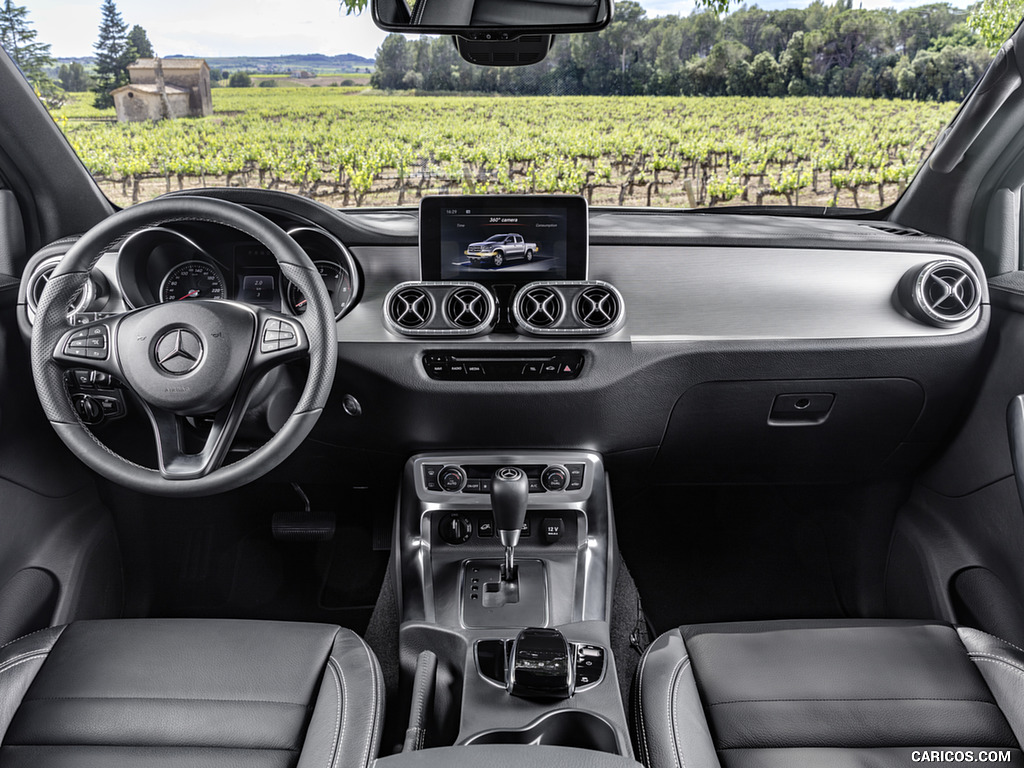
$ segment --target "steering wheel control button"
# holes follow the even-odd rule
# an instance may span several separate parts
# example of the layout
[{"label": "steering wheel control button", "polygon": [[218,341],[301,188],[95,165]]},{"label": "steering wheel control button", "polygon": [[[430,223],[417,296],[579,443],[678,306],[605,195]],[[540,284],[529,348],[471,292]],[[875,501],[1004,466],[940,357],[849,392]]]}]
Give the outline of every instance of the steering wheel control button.
[{"label": "steering wheel control button", "polygon": [[192,372],[199,366],[203,356],[203,345],[198,335],[192,331],[181,327],[167,332],[157,341],[154,352],[158,366],[164,371],[172,375],[182,375]]},{"label": "steering wheel control button", "polygon": [[107,328],[103,325],[77,331],[68,336],[63,349],[63,353],[68,356],[97,360],[107,360],[109,343]]},{"label": "steering wheel control button", "polygon": [[542,522],[541,536],[545,544],[553,544],[558,542],[561,538],[564,532],[564,521],[559,517],[552,517],[550,518],[544,518]]},{"label": "steering wheel control button", "polygon": [[439,533],[442,539],[447,543],[453,545],[457,545],[465,543],[472,536],[473,526],[470,520],[463,515],[456,513],[449,513],[442,518],[439,524]]},{"label": "steering wheel control button", "polygon": [[288,321],[277,319],[266,320],[261,341],[261,352],[267,353],[292,348],[298,345],[298,337],[295,329]]},{"label": "steering wheel control button", "polygon": [[547,491],[558,492],[566,489],[569,478],[568,470],[564,467],[560,465],[552,465],[545,468],[541,476],[541,482],[543,486]]},{"label": "steering wheel control button", "polygon": [[465,486],[467,481],[467,477],[465,472],[461,467],[450,465],[443,468],[438,475],[438,482],[442,490],[451,493],[456,493],[462,491]]}]

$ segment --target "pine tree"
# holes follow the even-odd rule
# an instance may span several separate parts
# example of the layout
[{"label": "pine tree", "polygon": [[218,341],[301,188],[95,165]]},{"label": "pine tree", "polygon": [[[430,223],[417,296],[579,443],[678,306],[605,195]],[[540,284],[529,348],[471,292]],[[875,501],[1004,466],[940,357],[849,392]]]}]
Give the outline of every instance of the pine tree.
[{"label": "pine tree", "polygon": [[154,49],[149,39],[145,29],[139,25],[134,25],[128,35],[128,41],[135,51],[137,58],[153,58],[155,55]]},{"label": "pine tree", "polygon": [[49,45],[37,41],[37,31],[31,28],[26,7],[14,5],[12,0],[0,0],[0,43],[43,99],[49,104],[56,106],[63,102],[63,93],[47,74],[46,70],[54,64]]},{"label": "pine tree", "polygon": [[104,0],[98,39],[94,47],[96,53],[94,90],[96,94],[94,103],[97,108],[106,108],[113,105],[112,91],[129,83],[127,68],[137,58],[135,50],[131,45],[128,38],[128,28],[116,6],[114,0]]}]

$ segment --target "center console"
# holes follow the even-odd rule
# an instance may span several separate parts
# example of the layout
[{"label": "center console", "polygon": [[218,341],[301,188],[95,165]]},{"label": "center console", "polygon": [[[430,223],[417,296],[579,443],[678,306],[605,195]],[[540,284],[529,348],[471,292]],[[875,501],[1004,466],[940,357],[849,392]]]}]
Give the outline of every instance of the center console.
[{"label": "center console", "polygon": [[395,559],[399,597],[403,700],[434,698],[429,712],[420,714],[421,746],[542,745],[579,750],[581,765],[594,753],[633,758],[610,640],[609,625],[616,552],[610,497],[601,456],[587,451],[522,451],[513,453],[453,453],[416,455],[407,462],[396,518]]}]

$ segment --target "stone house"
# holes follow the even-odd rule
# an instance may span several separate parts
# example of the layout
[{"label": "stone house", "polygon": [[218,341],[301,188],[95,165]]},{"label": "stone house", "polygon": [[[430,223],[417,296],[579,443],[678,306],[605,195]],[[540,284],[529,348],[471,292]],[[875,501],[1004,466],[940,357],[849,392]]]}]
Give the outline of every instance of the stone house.
[{"label": "stone house", "polygon": [[128,67],[131,83],[112,92],[118,121],[139,121],[208,116],[212,114],[212,99],[209,67],[204,59],[180,58],[145,58],[137,61]]}]

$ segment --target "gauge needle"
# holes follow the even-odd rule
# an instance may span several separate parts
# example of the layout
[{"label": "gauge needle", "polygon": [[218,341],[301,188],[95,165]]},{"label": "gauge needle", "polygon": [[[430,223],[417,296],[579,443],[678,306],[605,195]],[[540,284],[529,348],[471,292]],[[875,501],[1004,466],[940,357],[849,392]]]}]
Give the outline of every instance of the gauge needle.
[{"label": "gauge needle", "polygon": [[304,299],[303,300],[299,302],[294,306],[297,308],[302,306],[306,304],[308,300]]},{"label": "gauge needle", "polygon": [[199,289],[192,289],[187,293],[178,299],[179,301],[182,300],[196,297],[200,293]]}]

